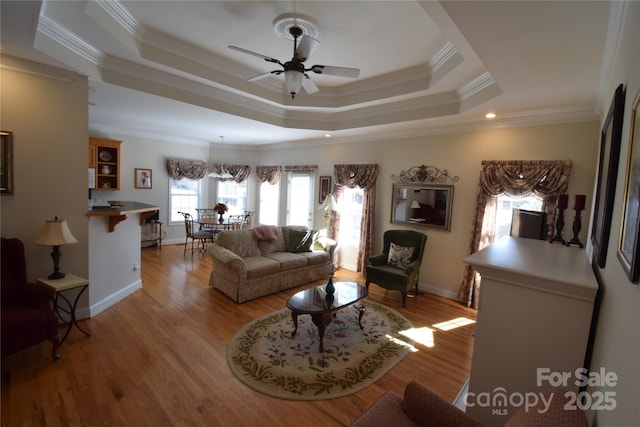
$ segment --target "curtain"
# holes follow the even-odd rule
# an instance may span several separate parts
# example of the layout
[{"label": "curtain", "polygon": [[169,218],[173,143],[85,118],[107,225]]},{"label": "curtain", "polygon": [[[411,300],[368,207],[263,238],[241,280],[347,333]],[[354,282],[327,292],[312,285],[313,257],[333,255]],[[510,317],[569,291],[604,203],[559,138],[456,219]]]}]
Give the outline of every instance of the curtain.
[{"label": "curtain", "polygon": [[[554,218],[548,225],[548,234],[552,232],[553,228],[555,210],[555,202],[559,194],[566,192],[571,169],[571,161],[483,161],[478,187],[476,207],[473,220],[473,228],[469,251],[470,255],[487,246],[493,242],[497,197],[502,194],[507,194],[513,196],[525,196],[531,193],[543,199],[542,210],[547,213],[548,218]],[[458,293],[458,298],[469,307],[477,308],[480,288],[480,277],[471,266],[466,266],[463,280]]]},{"label": "curtain", "polygon": [[[233,181],[237,183],[240,183],[246,180],[250,174],[250,166],[246,165],[224,165],[224,167],[232,176],[232,178],[224,179],[226,178],[216,178],[222,181]],[[222,164],[213,164],[211,168],[212,172],[220,174],[222,169]]]},{"label": "curtain", "polygon": [[[376,183],[378,172],[378,164],[344,164],[342,165],[334,165],[334,189],[333,194],[336,199],[340,197],[344,187],[351,188],[360,187],[363,191],[364,196],[363,201],[363,207],[360,234],[360,243],[357,261],[357,272],[365,271],[366,265],[372,252],[375,211],[376,191]],[[329,233],[329,237],[334,239],[338,235],[340,218],[339,215],[333,215],[330,226]]]},{"label": "curtain", "polygon": [[281,166],[257,166],[256,169],[257,179],[259,184],[266,182],[272,185],[276,184],[280,181],[282,168]]},{"label": "curtain", "polygon": [[171,178],[177,180],[184,178],[194,180],[198,180],[204,178],[208,172],[207,163],[203,161],[193,160],[167,159],[167,170]]}]

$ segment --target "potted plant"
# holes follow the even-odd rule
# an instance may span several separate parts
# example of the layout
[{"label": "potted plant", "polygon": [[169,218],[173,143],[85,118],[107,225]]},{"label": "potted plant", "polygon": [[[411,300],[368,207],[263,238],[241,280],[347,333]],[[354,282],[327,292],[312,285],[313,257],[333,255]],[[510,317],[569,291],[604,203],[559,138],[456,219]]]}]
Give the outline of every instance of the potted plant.
[{"label": "potted plant", "polygon": [[219,223],[223,225],[224,221],[223,214],[227,212],[228,210],[228,206],[224,203],[219,202],[214,206],[214,210],[219,214]]}]

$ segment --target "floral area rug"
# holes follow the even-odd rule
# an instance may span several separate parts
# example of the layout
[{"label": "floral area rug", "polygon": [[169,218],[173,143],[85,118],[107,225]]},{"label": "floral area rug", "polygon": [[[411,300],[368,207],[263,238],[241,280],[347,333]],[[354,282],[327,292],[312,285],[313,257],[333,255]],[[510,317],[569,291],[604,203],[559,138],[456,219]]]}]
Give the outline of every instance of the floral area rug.
[{"label": "floral area rug", "polygon": [[365,301],[366,311],[362,319],[362,331],[358,324],[358,309],[348,307],[338,312],[326,329],[324,337],[324,353],[319,353],[319,334],[309,315],[298,315],[298,330],[295,337],[291,336],[294,326],[289,309],[280,310],[252,321],[236,333],[229,345],[227,357],[230,368],[237,377],[248,386],[260,392],[279,398],[294,400],[318,400],[338,398],[354,393],[375,382],[406,356],[412,350],[414,341],[398,333],[413,327],[409,320],[394,310],[372,302]]}]

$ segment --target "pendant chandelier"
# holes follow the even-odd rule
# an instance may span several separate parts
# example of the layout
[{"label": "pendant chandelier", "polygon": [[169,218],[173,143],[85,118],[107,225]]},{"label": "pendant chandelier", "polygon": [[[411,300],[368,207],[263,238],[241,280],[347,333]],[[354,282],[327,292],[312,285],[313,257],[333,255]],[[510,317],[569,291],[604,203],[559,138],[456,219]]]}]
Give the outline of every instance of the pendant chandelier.
[{"label": "pendant chandelier", "polygon": [[224,165],[224,136],[220,136],[221,142],[221,165],[219,173],[215,171],[207,175],[211,178],[228,179],[232,179],[233,177],[226,169]]}]

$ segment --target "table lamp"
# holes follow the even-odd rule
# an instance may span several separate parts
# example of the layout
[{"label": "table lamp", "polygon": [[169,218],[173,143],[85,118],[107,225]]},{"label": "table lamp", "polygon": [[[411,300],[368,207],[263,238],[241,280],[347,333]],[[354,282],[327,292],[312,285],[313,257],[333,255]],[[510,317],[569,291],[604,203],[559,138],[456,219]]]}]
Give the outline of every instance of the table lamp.
[{"label": "table lamp", "polygon": [[420,208],[420,204],[417,200],[413,200],[413,201],[410,206],[413,210],[413,216],[414,218],[418,216],[418,211]]},{"label": "table lamp", "polygon": [[52,246],[53,248],[51,255],[54,265],[54,270],[52,274],[48,276],[48,279],[60,279],[65,277],[65,273],[59,272],[59,262],[61,255],[60,246],[68,244],[72,244],[78,242],[69,230],[66,220],[59,220],[57,216],[52,220],[47,220],[45,226],[36,240],[34,244],[46,246]]},{"label": "table lamp", "polygon": [[320,210],[324,210],[324,214],[323,218],[324,218],[326,224],[326,228],[328,229],[329,223],[331,216],[331,211],[336,210],[336,208],[334,200],[332,194],[328,194],[325,198],[321,205],[317,208]]}]

